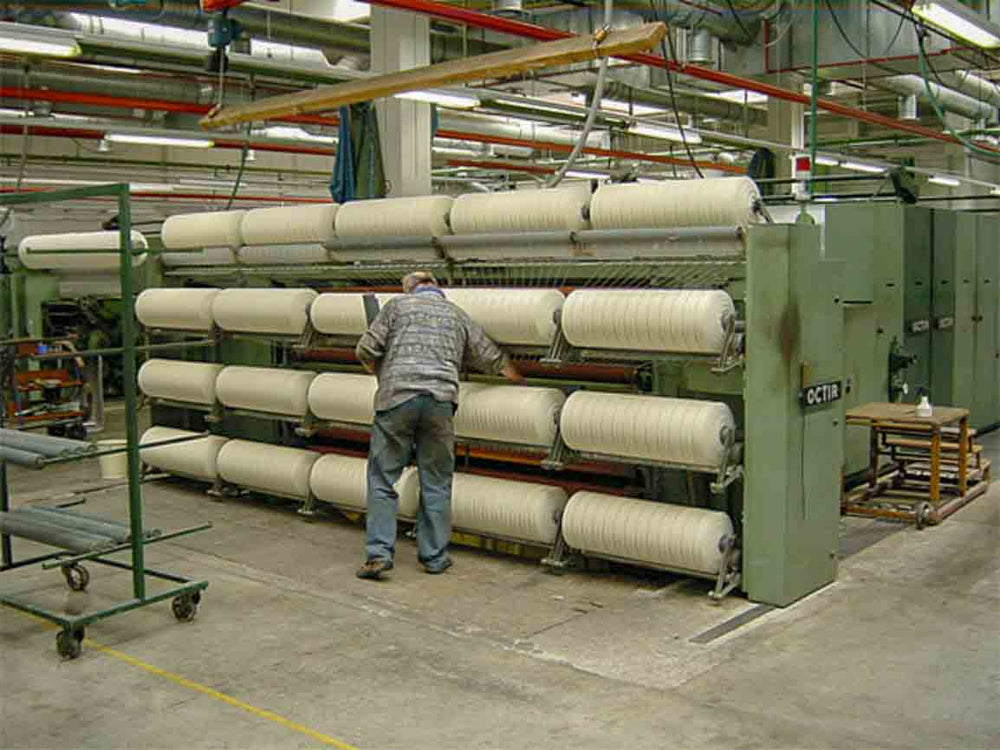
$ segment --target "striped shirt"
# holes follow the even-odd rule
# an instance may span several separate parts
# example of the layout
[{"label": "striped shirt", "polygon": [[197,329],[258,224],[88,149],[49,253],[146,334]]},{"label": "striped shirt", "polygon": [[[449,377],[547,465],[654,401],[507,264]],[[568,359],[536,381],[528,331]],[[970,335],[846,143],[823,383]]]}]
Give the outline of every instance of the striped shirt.
[{"label": "striped shirt", "polygon": [[392,299],[384,306],[358,343],[356,353],[360,360],[374,367],[378,377],[378,388],[375,398],[375,411],[385,411],[421,394],[430,394],[436,401],[458,403],[459,374],[464,365],[489,374],[499,373],[508,363],[508,357],[465,312],[447,300],[439,289],[432,287],[418,287],[415,291]]}]

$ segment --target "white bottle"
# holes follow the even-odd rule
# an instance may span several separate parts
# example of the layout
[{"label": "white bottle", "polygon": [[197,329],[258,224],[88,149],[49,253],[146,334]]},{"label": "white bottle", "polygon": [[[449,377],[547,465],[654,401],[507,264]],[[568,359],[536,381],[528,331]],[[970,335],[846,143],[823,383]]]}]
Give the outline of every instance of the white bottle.
[{"label": "white bottle", "polygon": [[919,403],[916,408],[916,416],[921,417],[928,417],[932,416],[932,406],[929,401],[927,396],[923,395]]}]

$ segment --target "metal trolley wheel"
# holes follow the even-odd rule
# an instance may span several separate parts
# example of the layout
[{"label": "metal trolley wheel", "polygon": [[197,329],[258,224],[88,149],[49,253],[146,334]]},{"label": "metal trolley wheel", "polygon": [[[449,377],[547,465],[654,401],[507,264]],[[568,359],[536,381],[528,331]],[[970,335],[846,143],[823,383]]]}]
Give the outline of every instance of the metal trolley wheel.
[{"label": "metal trolley wheel", "polygon": [[72,629],[64,629],[59,631],[56,636],[56,647],[59,655],[65,659],[75,659],[82,653],[82,642],[85,636],[85,631],[83,627],[79,627]]},{"label": "metal trolley wheel", "polygon": [[67,584],[70,589],[74,591],[85,591],[89,585],[90,579],[90,573],[82,564],[76,564],[68,565],[61,568]]},{"label": "metal trolley wheel", "polygon": [[194,592],[182,594],[174,598],[171,603],[173,614],[178,621],[185,622],[191,621],[195,618],[201,598],[199,590]]},{"label": "metal trolley wheel", "polygon": [[917,529],[922,529],[932,524],[932,513],[933,509],[930,503],[926,501],[922,502],[916,507],[914,515],[915,524]]}]

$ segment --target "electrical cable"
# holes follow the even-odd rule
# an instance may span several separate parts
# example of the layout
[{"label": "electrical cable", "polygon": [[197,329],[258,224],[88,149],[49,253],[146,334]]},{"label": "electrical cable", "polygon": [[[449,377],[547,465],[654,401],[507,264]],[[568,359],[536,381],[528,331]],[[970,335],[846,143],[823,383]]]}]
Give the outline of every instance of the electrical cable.
[{"label": "electrical cable", "polygon": [[251,123],[247,123],[246,128],[246,137],[243,142],[238,170],[226,206],[225,210],[230,210],[234,202],[241,184],[249,150],[249,143],[248,139],[251,131]]},{"label": "electrical cable", "polygon": [[[545,185],[548,189],[558,186],[576,161],[586,144],[594,124],[597,112],[600,108],[607,71],[609,64],[609,59],[606,55],[601,57],[596,81],[589,110],[581,133],[579,137],[567,159]],[[613,0],[604,0],[604,21],[603,28],[605,32],[610,29],[612,20]]]}]

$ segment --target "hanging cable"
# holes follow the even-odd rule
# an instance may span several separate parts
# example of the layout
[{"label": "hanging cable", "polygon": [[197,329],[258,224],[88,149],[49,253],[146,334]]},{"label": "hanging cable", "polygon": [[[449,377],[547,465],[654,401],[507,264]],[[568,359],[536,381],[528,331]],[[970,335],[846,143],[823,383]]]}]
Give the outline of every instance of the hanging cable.
[{"label": "hanging cable", "polygon": [[[546,187],[552,188],[558,186],[576,161],[586,144],[594,124],[597,112],[600,108],[609,60],[608,56],[602,56],[599,63],[598,73],[587,116],[581,134],[568,158],[547,183]],[[603,27],[600,31],[601,39],[607,34],[611,27],[613,4],[613,0],[604,0],[604,16]]]},{"label": "hanging cable", "polygon": [[244,141],[242,146],[240,160],[237,172],[225,210],[230,210],[234,202],[240,186],[246,163],[249,151],[249,143],[248,139],[251,131],[251,123],[248,122],[245,129],[246,131]]}]

